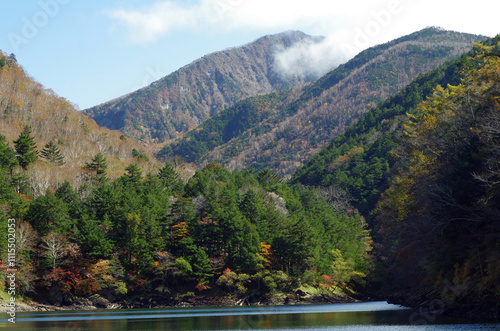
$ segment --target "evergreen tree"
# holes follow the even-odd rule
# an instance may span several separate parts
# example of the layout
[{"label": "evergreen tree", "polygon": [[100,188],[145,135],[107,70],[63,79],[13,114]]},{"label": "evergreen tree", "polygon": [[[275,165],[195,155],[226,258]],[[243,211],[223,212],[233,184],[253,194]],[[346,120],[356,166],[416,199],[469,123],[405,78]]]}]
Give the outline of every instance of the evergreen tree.
[{"label": "evergreen tree", "polygon": [[29,178],[26,175],[21,169],[17,169],[11,173],[10,178],[10,183],[12,188],[18,193],[28,194],[30,190]]},{"label": "evergreen tree", "polygon": [[77,199],[77,195],[72,187],[70,182],[66,181],[56,190],[55,194],[56,196],[57,197],[67,204],[71,204],[75,203]]},{"label": "evergreen tree", "polygon": [[31,131],[30,126],[26,125],[17,140],[14,141],[16,151],[19,164],[25,169],[26,169],[28,165],[34,163],[37,159],[37,154],[36,143],[31,135]]},{"label": "evergreen tree", "polygon": [[145,161],[149,161],[149,158],[147,156],[136,149],[134,148],[132,151],[132,156],[138,160],[142,160],[141,159]]},{"label": "evergreen tree", "polygon": [[83,169],[88,171],[94,175],[95,180],[99,182],[103,181],[107,178],[106,176],[107,166],[106,159],[101,151],[99,153],[95,155],[95,156],[90,163],[88,161],[83,167]]},{"label": "evergreen tree", "polygon": [[127,172],[127,181],[133,184],[137,184],[141,182],[142,178],[142,173],[139,167],[135,163],[130,165],[125,169]]},{"label": "evergreen tree", "polygon": [[26,214],[25,218],[30,222],[34,229],[38,231],[42,235],[46,235],[52,231],[61,234],[66,234],[73,231],[73,221],[69,214],[68,205],[65,203],[55,195],[47,191],[46,195],[39,197],[30,203],[29,209]]},{"label": "evergreen tree", "polygon": [[243,195],[241,200],[239,204],[239,208],[243,216],[244,216],[253,224],[259,224],[260,219],[263,212],[263,208],[264,208],[262,200],[254,190],[250,189],[248,192]]},{"label": "evergreen tree", "polygon": [[95,220],[84,217],[78,222],[78,233],[76,237],[77,241],[81,248],[83,253],[91,257],[96,258],[100,257],[103,258],[109,258],[114,246],[114,245],[107,232],[106,226]]},{"label": "evergreen tree", "polygon": [[65,164],[64,160],[64,156],[62,156],[58,147],[51,141],[45,145],[40,154],[42,158],[46,159],[47,161],[58,166],[61,166]]},{"label": "evergreen tree", "polygon": [[158,176],[162,181],[166,187],[177,193],[181,191],[183,187],[183,183],[182,180],[175,169],[173,165],[167,162],[163,168],[159,170],[158,175]]},{"label": "evergreen tree", "polygon": [[12,174],[12,170],[18,163],[16,156],[16,152],[6,143],[6,137],[0,134],[0,168],[3,169],[10,171]]}]

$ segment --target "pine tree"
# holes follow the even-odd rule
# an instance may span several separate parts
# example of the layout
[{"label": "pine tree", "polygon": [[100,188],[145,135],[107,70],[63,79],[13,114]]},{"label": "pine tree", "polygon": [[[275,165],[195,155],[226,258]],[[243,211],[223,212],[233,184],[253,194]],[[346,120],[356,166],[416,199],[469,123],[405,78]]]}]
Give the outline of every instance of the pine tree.
[{"label": "pine tree", "polygon": [[16,153],[6,142],[6,137],[0,134],[0,169],[4,169],[7,170],[12,173],[13,168],[18,164],[18,162],[16,157]]},{"label": "pine tree", "polygon": [[26,125],[17,140],[14,141],[16,151],[18,155],[17,156],[20,165],[25,169],[26,169],[28,165],[35,162],[38,157],[37,153],[36,144],[32,136],[31,135],[31,131],[30,126]]},{"label": "pine tree", "polygon": [[64,156],[62,156],[58,147],[51,141],[45,145],[41,152],[41,157],[45,159],[51,163],[57,165],[57,166],[61,166],[65,164],[64,160]]},{"label": "pine tree", "polygon": [[178,173],[173,165],[167,162],[163,168],[159,170],[158,175],[158,176],[162,181],[164,183],[165,187],[169,188],[175,192],[179,192],[182,190],[183,186],[183,182]]},{"label": "pine tree", "polygon": [[100,182],[106,179],[106,174],[107,166],[106,159],[101,151],[92,159],[91,163],[87,162],[83,167],[83,169],[88,171],[92,173],[92,174],[96,173],[94,178],[99,182]]},{"label": "pine tree", "polygon": [[125,169],[127,172],[128,181],[133,184],[138,184],[142,179],[142,173],[140,169],[137,165],[137,164],[134,163],[130,165]]}]

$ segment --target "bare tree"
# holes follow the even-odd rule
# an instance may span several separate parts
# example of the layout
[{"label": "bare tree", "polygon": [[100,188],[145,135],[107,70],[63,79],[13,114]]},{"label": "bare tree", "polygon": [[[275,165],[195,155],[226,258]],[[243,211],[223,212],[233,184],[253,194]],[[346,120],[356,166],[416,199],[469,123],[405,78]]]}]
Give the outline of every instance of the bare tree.
[{"label": "bare tree", "polygon": [[[16,236],[16,247],[18,252],[20,253],[32,251],[36,243],[38,238],[38,234],[28,222],[22,221],[18,223]],[[22,254],[18,254],[18,258],[23,260],[18,261],[18,265],[23,265],[25,261],[24,262],[24,257]]]},{"label": "bare tree", "polygon": [[77,244],[68,243],[66,236],[56,233],[52,231],[46,236],[42,238],[42,248],[45,250],[44,255],[52,259],[53,265],[53,269],[55,269],[61,260],[66,256],[71,256],[79,254],[79,248]]},{"label": "bare tree", "polygon": [[335,209],[343,212],[347,212],[353,208],[352,204],[353,198],[350,193],[341,188],[339,185],[332,185],[320,188],[319,193],[327,202],[329,204]]}]

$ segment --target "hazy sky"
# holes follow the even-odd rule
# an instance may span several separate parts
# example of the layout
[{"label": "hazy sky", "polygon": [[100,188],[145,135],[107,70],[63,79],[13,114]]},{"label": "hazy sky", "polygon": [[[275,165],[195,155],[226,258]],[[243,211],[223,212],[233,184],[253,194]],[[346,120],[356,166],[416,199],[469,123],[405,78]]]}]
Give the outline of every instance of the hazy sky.
[{"label": "hazy sky", "polygon": [[[169,0],[165,1],[135,0],[111,0],[107,1],[87,0],[50,0],[24,1],[3,1],[0,13],[0,50],[7,54],[14,53],[18,61],[35,80],[84,109],[133,91],[152,82],[208,53],[250,42],[264,35],[290,30],[300,30],[308,34],[327,36],[326,42],[313,48],[300,50],[302,57],[311,57],[311,61],[304,61],[320,71],[334,63],[348,59],[364,48],[385,42],[430,26],[438,26],[449,30],[494,36],[500,32],[498,17],[500,2],[496,0],[476,0],[466,4],[456,1],[440,0],[299,0]],[[287,55],[287,60],[298,55]]]}]

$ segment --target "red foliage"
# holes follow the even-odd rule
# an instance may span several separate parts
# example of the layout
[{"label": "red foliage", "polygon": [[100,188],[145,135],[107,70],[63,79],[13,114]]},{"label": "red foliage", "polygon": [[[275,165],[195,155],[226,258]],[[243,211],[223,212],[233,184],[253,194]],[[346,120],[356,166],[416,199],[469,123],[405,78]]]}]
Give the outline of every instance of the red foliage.
[{"label": "red foliage", "polygon": [[25,200],[25,201],[30,202],[32,201],[29,197],[22,193],[18,193],[19,196]]},{"label": "red foliage", "polygon": [[231,272],[230,268],[228,268],[223,271],[223,275],[227,277],[228,279],[232,279],[233,275],[232,274],[232,270]]},{"label": "red foliage", "polygon": [[101,288],[97,281],[93,278],[89,278],[87,279],[76,279],[75,282],[74,286],[75,290],[75,294],[79,296],[87,297],[93,294],[98,292]]},{"label": "red foliage", "polygon": [[79,296],[89,296],[97,292],[101,289],[97,281],[93,278],[86,278],[82,277],[80,270],[74,267],[70,270],[56,269],[51,271],[51,272],[43,277],[43,282],[46,286],[48,291],[52,286],[57,286],[62,293],[66,294],[72,292]]},{"label": "red foliage", "polygon": [[206,284],[201,282],[199,283],[194,287],[199,291],[200,292],[210,289],[206,286]]},{"label": "red foliage", "polygon": [[47,287],[47,290],[54,286],[58,286],[61,292],[65,294],[70,292],[73,287],[74,287],[74,283],[76,276],[73,272],[64,270],[59,268],[51,271],[51,272],[43,277],[44,282]]},{"label": "red foliage", "polygon": [[322,274],[324,275],[321,276],[325,281],[330,283],[331,281],[331,277],[327,275]]},{"label": "red foliage", "polygon": [[330,276],[324,274],[320,276],[323,280],[324,281],[320,282],[319,286],[323,288],[328,288],[332,287],[332,281]]},{"label": "red foliage", "polygon": [[144,286],[147,282],[147,281],[136,274],[138,273],[134,270],[127,271],[127,275],[129,280],[128,289],[130,292],[134,292],[134,291],[139,289]]}]

